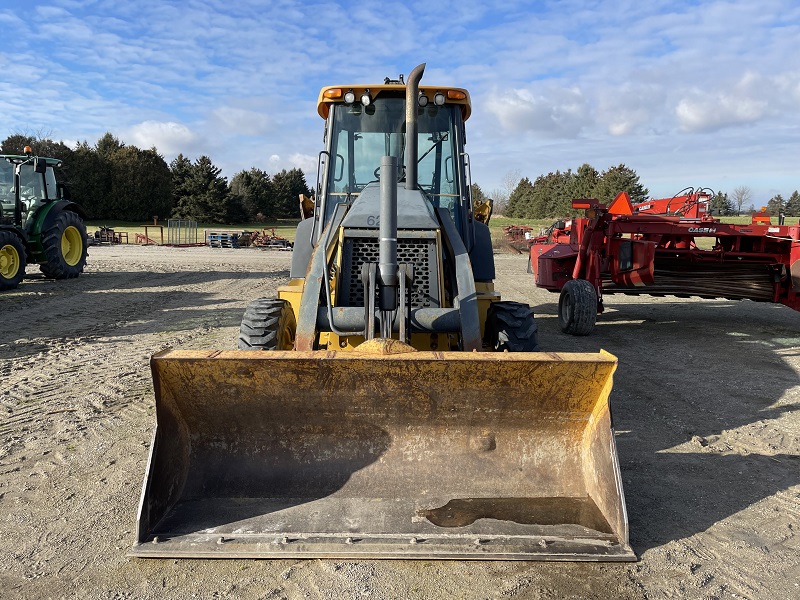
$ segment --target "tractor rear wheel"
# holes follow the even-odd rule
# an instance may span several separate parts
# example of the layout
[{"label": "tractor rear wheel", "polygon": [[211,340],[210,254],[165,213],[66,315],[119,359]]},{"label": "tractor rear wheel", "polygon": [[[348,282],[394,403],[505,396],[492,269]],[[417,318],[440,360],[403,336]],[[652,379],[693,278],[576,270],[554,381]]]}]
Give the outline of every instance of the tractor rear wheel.
[{"label": "tractor rear wheel", "polygon": [[15,289],[25,276],[26,258],[26,252],[24,244],[21,238],[11,231],[3,230],[0,233],[0,290],[6,290]]},{"label": "tractor rear wheel", "polygon": [[40,269],[45,276],[57,279],[64,279],[77,277],[84,269],[87,257],[87,236],[85,226],[80,217],[74,212],[65,210],[59,214],[50,226],[42,232],[41,239],[45,258],[45,262],[40,264]]},{"label": "tractor rear wheel", "polygon": [[533,310],[526,304],[508,301],[493,302],[488,310],[484,337],[484,341],[489,348],[495,351],[524,352],[532,352],[539,351],[538,338],[538,327],[534,319]]},{"label": "tractor rear wheel", "polygon": [[589,281],[582,279],[575,279],[567,282],[561,290],[559,302],[559,323],[563,332],[581,337],[587,335],[592,331],[596,321],[597,311],[597,295],[594,287]]},{"label": "tractor rear wheel", "polygon": [[253,301],[249,304],[242,319],[238,341],[238,348],[242,350],[293,350],[296,332],[296,320],[290,304],[284,300],[269,298],[262,298]]}]

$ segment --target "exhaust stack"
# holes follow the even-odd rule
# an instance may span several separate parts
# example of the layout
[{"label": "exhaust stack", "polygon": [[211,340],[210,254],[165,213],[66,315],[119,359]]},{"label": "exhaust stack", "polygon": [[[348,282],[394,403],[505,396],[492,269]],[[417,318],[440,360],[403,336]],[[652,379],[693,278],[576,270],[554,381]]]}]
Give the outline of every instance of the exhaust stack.
[{"label": "exhaust stack", "polygon": [[405,157],[406,179],[405,188],[409,190],[417,189],[418,132],[417,113],[419,86],[426,64],[422,63],[411,71],[406,86],[406,148]]}]

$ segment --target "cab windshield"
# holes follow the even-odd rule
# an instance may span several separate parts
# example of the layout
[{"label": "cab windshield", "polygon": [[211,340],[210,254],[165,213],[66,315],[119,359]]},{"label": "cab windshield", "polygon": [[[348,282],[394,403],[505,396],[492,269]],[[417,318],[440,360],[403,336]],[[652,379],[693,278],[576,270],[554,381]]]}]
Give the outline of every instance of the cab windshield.
[{"label": "cab windshield", "polygon": [[[337,104],[332,106],[333,112],[327,187],[329,213],[337,203],[345,201],[348,196],[359,193],[370,182],[378,181],[379,168],[382,156],[396,156],[398,160],[400,179],[405,177],[405,99],[401,96],[382,94],[370,106]],[[457,170],[458,147],[456,117],[460,118],[459,106],[436,106],[432,104],[418,108],[418,185],[431,199],[436,206],[452,210],[460,195],[459,174]]]}]

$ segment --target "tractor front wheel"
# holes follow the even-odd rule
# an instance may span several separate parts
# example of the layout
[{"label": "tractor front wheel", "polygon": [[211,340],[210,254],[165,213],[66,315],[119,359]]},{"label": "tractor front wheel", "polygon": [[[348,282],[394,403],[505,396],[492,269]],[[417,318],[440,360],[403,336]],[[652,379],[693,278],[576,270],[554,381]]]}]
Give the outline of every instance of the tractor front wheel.
[{"label": "tractor front wheel", "polygon": [[83,272],[87,257],[87,236],[84,223],[76,213],[69,211],[64,211],[59,214],[48,228],[42,232],[41,239],[45,258],[45,262],[40,264],[40,269],[45,276],[58,279],[74,278]]},{"label": "tractor front wheel", "polygon": [[8,290],[15,289],[25,276],[26,258],[26,253],[24,244],[21,238],[11,231],[0,231],[0,290]]},{"label": "tractor front wheel", "polygon": [[242,319],[238,341],[238,349],[243,350],[293,350],[296,332],[296,320],[290,304],[284,300],[269,298],[262,298],[253,301],[249,304]]},{"label": "tractor front wheel", "polygon": [[559,324],[563,332],[573,335],[580,336],[588,335],[594,327],[597,314],[597,295],[594,287],[589,281],[582,279],[575,279],[567,282],[561,290],[559,302]]},{"label": "tractor front wheel", "polygon": [[496,351],[523,352],[532,352],[539,351],[538,338],[538,327],[534,319],[533,310],[526,304],[508,301],[493,302],[488,309],[484,340],[485,344],[492,350]]}]

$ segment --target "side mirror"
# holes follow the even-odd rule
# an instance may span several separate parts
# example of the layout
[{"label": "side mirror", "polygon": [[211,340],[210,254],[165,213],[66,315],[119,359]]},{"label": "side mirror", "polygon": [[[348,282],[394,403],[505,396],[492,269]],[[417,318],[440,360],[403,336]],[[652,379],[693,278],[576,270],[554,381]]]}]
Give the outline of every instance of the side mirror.
[{"label": "side mirror", "polygon": [[34,171],[37,173],[46,173],[47,169],[47,164],[45,160],[38,157],[34,157]]},{"label": "side mirror", "polygon": [[70,200],[71,196],[69,188],[63,183],[57,183],[57,198],[61,199]]}]

